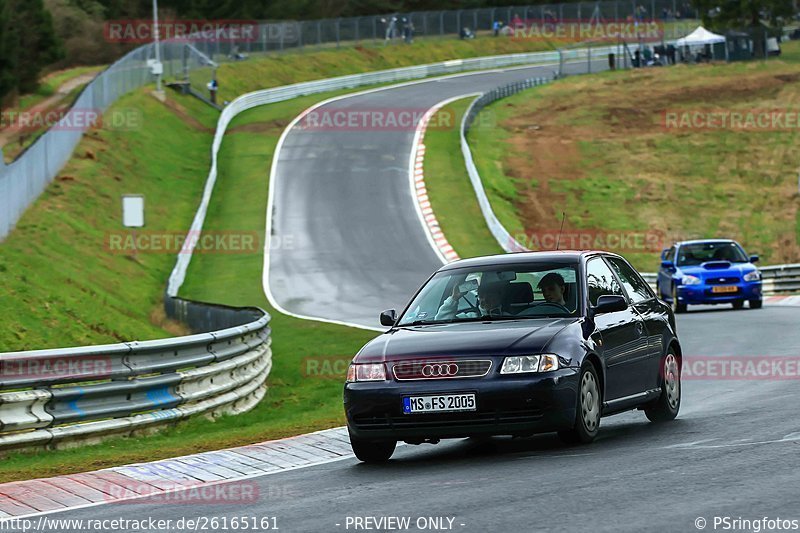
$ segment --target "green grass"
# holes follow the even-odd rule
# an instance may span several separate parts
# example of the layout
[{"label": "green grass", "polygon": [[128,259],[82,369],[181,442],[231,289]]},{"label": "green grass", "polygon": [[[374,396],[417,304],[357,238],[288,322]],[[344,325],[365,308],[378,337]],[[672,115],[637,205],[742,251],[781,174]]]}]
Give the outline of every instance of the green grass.
[{"label": "green grass", "polygon": [[122,98],[114,109],[135,108],[141,110],[140,126],[127,131],[106,129],[93,131],[83,139],[71,160],[33,206],[28,209],[12,232],[0,246],[0,308],[5,309],[3,326],[0,330],[0,351],[27,350],[50,347],[71,346],[171,336],[158,322],[162,289],[174,262],[173,254],[139,254],[138,259],[111,252],[106,245],[109,234],[123,231],[121,219],[121,194],[130,193],[145,194],[147,231],[184,231],[190,222],[207,173],[208,148],[217,113],[192,98],[177,98],[179,105],[207,127],[201,130],[190,127],[181,117],[147,94],[141,92]]},{"label": "green grass", "polygon": [[[663,245],[685,238],[728,236],[739,240],[749,252],[760,253],[765,264],[800,261],[800,233],[797,225],[800,196],[797,192],[797,167],[800,156],[798,131],[670,130],[664,127],[664,112],[769,109],[797,110],[800,105],[800,77],[796,75],[799,46],[794,42],[784,44],[784,56],[779,60],[609,72],[591,76],[572,77],[495,102],[483,111],[484,122],[496,122],[497,128],[476,128],[468,136],[477,164],[498,217],[513,234],[523,229],[528,235],[558,227],[562,210],[567,214],[565,229],[593,230],[615,235],[629,231],[652,235],[663,231]],[[642,271],[654,271],[660,246],[617,248]]]},{"label": "green grass", "polygon": [[448,241],[462,258],[503,253],[502,249],[492,236],[485,222],[467,173],[460,145],[460,126],[463,115],[474,97],[469,97],[444,106],[431,120],[431,124],[451,124],[453,127],[430,128],[426,130],[424,141],[426,148],[424,163],[424,170],[426,186],[431,203],[441,228]]},{"label": "green grass", "polygon": [[[116,438],[97,445],[59,451],[18,453],[5,458],[0,466],[0,482],[83,471],[246,444],[344,424],[341,401],[342,373],[316,373],[313,365],[331,360],[348,361],[375,332],[291,318],[274,311],[267,302],[260,283],[264,256],[260,254],[206,254],[194,256],[181,295],[188,298],[240,306],[258,305],[272,314],[273,366],[268,382],[269,392],[254,410],[241,415],[221,417],[212,423],[203,418],[190,420],[145,438],[130,439]],[[263,238],[268,186],[268,170],[277,140],[288,122],[313,103],[347,91],[340,91],[296,99],[251,110],[237,117],[231,125],[220,152],[219,176],[206,220],[205,229],[256,232]],[[122,257],[99,254],[102,261],[84,266],[83,278],[68,269],[62,274],[73,281],[64,284],[56,257],[69,254],[62,243],[54,243],[55,234],[31,233],[33,222],[27,214],[21,231],[13,233],[13,249],[26,240],[43,240],[54,249],[34,265],[15,256],[14,264],[26,264],[44,278],[54,280],[54,290],[68,292],[82,324],[101,319],[112,325],[122,321],[112,311],[95,303],[110,298],[95,286],[107,282],[122,291],[117,299],[128,302],[131,325],[154,336],[166,335],[160,328],[146,324],[148,312],[160,306],[161,291],[174,261],[174,255],[140,256],[141,265]],[[148,199],[148,225],[175,228],[149,217],[168,215],[167,204],[184,214],[179,229],[188,227],[206,172],[209,133],[195,151],[193,134],[188,126],[170,123],[159,125],[147,122],[144,129],[157,128],[135,141],[122,137],[107,139],[106,151],[127,160],[128,174],[137,173],[150,189],[117,185],[127,192],[146,192]],[[103,231],[92,228],[102,212],[105,226],[116,229],[119,197],[113,191],[98,191],[109,205],[59,202],[61,210],[68,206],[69,216],[50,205],[52,190],[32,208],[38,225],[47,223],[38,212],[57,213],[65,219],[61,226],[77,225],[84,232],[59,234],[59,238],[78,244],[73,260],[99,255],[91,246],[102,246]],[[189,165],[197,158],[196,179],[190,188],[183,173],[166,167],[166,159]],[[176,144],[143,142],[162,127],[169,128]],[[119,106],[144,105],[146,109],[159,104],[149,96],[136,95]],[[32,335],[44,336],[38,325],[43,317],[31,316]],[[196,117],[210,114],[206,107],[190,108]],[[61,314],[60,303],[52,302],[49,310],[58,318]],[[68,328],[73,315],[66,314],[58,323]],[[85,335],[93,338],[82,343],[96,342],[97,332],[90,329]],[[172,197],[172,193],[185,188],[185,196]],[[38,258],[41,250],[29,250],[31,258]],[[76,291],[77,281],[86,292]],[[90,194],[85,189],[70,194]],[[146,279],[137,271],[147,270]],[[56,330],[56,344],[62,338]],[[165,190],[164,197],[153,191]],[[10,239],[0,249],[8,248]]]},{"label": "green grass", "polygon": [[[366,43],[362,45],[320,49],[309,48],[264,56],[257,56],[244,61],[221,64],[217,72],[219,84],[218,101],[230,100],[244,93],[260,89],[330,77],[444,61],[452,59],[547,50],[552,48],[545,42],[517,39],[483,37],[472,40],[460,40],[454,37],[433,37],[417,40],[411,45],[389,45]],[[192,86],[204,88],[211,75],[210,70],[202,69],[191,74]]]}]

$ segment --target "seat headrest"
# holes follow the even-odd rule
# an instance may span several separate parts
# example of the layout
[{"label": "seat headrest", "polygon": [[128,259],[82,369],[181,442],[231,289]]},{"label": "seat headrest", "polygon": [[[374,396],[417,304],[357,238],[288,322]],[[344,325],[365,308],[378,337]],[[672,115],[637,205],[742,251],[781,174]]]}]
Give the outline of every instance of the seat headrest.
[{"label": "seat headrest", "polygon": [[524,304],[533,302],[534,298],[534,294],[530,283],[526,282],[519,282],[515,283],[509,283],[505,292],[505,298],[507,303],[512,304]]}]

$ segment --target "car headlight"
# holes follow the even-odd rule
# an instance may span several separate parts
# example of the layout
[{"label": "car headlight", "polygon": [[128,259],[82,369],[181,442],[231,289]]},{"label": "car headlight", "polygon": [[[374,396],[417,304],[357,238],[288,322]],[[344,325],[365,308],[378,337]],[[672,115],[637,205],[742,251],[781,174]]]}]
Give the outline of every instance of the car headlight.
[{"label": "car headlight", "polygon": [[348,382],[379,381],[386,381],[386,371],[384,363],[378,363],[360,364],[352,363],[348,368],[346,380]]},{"label": "car headlight", "polygon": [[510,374],[540,372],[547,372],[559,369],[559,361],[557,356],[553,354],[540,354],[542,355],[516,356],[506,357],[503,362],[500,373],[503,374]]},{"label": "car headlight", "polygon": [[753,282],[762,280],[761,275],[761,274],[758,270],[754,270],[754,271],[748,273],[743,276],[744,280],[748,282]]},{"label": "car headlight", "polygon": [[681,278],[681,284],[684,285],[696,285],[701,284],[701,279],[695,276],[690,275],[686,275]]}]

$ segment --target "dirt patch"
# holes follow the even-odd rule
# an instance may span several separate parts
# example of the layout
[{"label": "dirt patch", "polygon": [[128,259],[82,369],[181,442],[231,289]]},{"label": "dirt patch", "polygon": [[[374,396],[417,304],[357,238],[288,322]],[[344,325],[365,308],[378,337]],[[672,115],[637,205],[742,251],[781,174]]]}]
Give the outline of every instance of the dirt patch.
[{"label": "dirt patch", "polygon": [[[544,87],[539,99],[516,104],[514,113],[498,125],[508,133],[506,154],[500,163],[504,174],[513,178],[519,195],[514,205],[526,230],[552,228],[567,205],[577,198],[556,183],[584,179],[594,170],[593,176],[607,176],[600,184],[609,191],[595,195],[611,206],[610,218],[625,220],[613,211],[630,209],[634,212],[626,216],[644,226],[680,231],[709,231],[704,223],[713,224],[711,230],[750,239],[774,262],[797,261],[798,251],[794,228],[799,202],[790,199],[784,175],[791,169],[795,177],[790,185],[796,188],[796,152],[786,156],[777,154],[781,142],[771,141],[771,151],[759,146],[769,133],[737,132],[734,139],[694,130],[671,130],[665,127],[666,111],[713,111],[723,109],[771,109],[777,100],[790,107],[799,92],[800,75],[789,65],[767,69],[748,68],[729,73],[724,71],[702,72],[709,67],[699,66],[694,72],[663,69],[627,73],[624,78],[573,78],[567,87]],[[686,214],[677,208],[668,214],[664,207],[679,204],[701,210],[725,197],[745,212],[752,210],[751,220],[758,225],[759,207],[741,205],[741,201],[767,186],[776,199],[769,209],[772,220],[765,222],[774,231],[784,227],[786,232],[769,236],[742,225],[744,218],[730,209],[687,221]],[[697,161],[709,167],[701,169],[681,166],[680,150],[709,152],[709,157]],[[691,196],[682,184],[688,180],[707,196]],[[565,187],[579,196],[592,189],[582,185]],[[599,207],[580,201],[580,207],[597,212]],[[612,151],[620,160],[613,162],[604,156]],[[737,143],[737,149],[731,149],[723,143]],[[662,164],[662,158],[668,158],[672,168]],[[663,152],[665,144],[673,148],[671,153]],[[595,224],[604,224],[606,219],[594,220]],[[574,213],[576,219],[582,219],[581,213]],[[595,159],[591,150],[599,151]]]},{"label": "dirt patch", "polygon": [[179,103],[169,98],[165,98],[162,103],[177,115],[188,125],[193,129],[197,131],[213,134],[215,129],[208,127],[194,117],[190,115],[186,108]]},{"label": "dirt patch", "polygon": [[249,123],[233,127],[228,129],[226,133],[248,133],[271,134],[280,133],[289,125],[290,121],[283,119],[276,119],[274,120]]}]

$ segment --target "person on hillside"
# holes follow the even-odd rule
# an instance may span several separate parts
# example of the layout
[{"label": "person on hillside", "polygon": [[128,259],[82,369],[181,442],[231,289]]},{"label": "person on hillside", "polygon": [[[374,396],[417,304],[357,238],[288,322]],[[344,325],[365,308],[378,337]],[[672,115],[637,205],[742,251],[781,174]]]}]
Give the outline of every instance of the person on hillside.
[{"label": "person on hillside", "polygon": [[216,104],[216,98],[218,90],[218,82],[214,77],[207,85],[209,92],[209,97],[212,104]]}]

